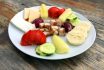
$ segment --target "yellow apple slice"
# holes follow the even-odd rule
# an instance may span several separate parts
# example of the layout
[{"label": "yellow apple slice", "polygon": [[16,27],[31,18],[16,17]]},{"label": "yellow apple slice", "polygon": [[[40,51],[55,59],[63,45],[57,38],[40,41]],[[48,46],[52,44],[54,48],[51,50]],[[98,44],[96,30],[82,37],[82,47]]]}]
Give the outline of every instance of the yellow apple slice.
[{"label": "yellow apple slice", "polygon": [[40,9],[41,18],[48,18],[48,10],[45,4],[41,4]]},{"label": "yellow apple slice", "polygon": [[68,16],[69,16],[74,12],[69,8],[67,9],[60,15],[59,20],[62,20],[60,21],[65,22],[65,20],[66,20]]},{"label": "yellow apple slice", "polygon": [[59,36],[55,35],[53,35],[52,40],[53,44],[54,44],[56,49],[56,53],[63,54],[64,53],[68,53],[70,49],[68,45],[63,41],[65,40],[62,40]]}]

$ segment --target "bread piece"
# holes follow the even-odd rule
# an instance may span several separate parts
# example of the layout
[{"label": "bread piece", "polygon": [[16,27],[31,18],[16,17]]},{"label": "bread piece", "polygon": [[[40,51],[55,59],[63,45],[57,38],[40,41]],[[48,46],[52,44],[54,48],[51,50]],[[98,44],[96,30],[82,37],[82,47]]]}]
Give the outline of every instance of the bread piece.
[{"label": "bread piece", "polygon": [[50,36],[52,34],[49,32],[44,31],[43,33],[47,36]]},{"label": "bread piece", "polygon": [[58,35],[59,32],[57,30],[53,32],[55,33],[54,34]]},{"label": "bread piece", "polygon": [[39,26],[39,28],[44,28],[45,24],[44,23],[40,23]]},{"label": "bread piece", "polygon": [[44,31],[49,32],[50,30],[48,28],[44,28]]},{"label": "bread piece", "polygon": [[49,30],[51,29],[51,27],[50,23],[45,23],[44,28],[45,28]]},{"label": "bread piece", "polygon": [[40,28],[39,31],[40,29],[43,33],[45,31],[44,28]]},{"label": "bread piece", "polygon": [[65,34],[65,28],[59,28],[58,32],[59,30],[59,35],[62,36],[66,35]]},{"label": "bread piece", "polygon": [[50,20],[50,24],[53,26],[56,26],[57,24],[58,23],[54,20]]},{"label": "bread piece", "polygon": [[51,26],[51,30],[58,30],[59,27],[57,26]]},{"label": "bread piece", "polygon": [[50,23],[44,23],[45,27],[46,28],[50,27]]},{"label": "bread piece", "polygon": [[24,8],[24,17],[22,17],[26,20],[30,19],[29,18],[30,8]]},{"label": "bread piece", "polygon": [[29,22],[33,22],[34,19],[35,21],[35,19],[40,17],[40,13],[39,10],[30,9],[29,20]]},{"label": "bread piece", "polygon": [[57,19],[55,20],[58,26],[60,26],[64,23],[59,19]]}]

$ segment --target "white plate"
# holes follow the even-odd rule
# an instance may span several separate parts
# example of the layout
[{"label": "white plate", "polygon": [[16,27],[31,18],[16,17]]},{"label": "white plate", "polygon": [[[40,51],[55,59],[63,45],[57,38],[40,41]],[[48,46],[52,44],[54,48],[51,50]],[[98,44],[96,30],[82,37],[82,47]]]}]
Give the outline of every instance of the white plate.
[{"label": "white plate", "polygon": [[[37,46],[21,46],[20,43],[21,38],[24,33],[20,30],[15,27],[15,26],[10,23],[8,29],[8,31],[10,39],[15,46],[17,48],[23,52],[31,56],[43,59],[53,60],[64,59],[68,58],[73,57],[80,54],[84,52],[89,48],[91,47],[95,40],[96,36],[96,31],[93,25],[92,27],[85,42],[81,45],[79,46],[75,46],[69,45],[69,46],[71,50],[70,49],[69,53],[65,54],[55,54],[51,56],[46,57],[40,56],[35,53],[35,47]],[[20,22],[24,21],[22,17],[23,17],[23,11],[22,11],[18,13],[12,18],[11,22],[12,21],[14,23],[22,23]],[[82,20],[84,20],[89,21],[89,20],[80,14],[76,12],[74,13]],[[47,42],[51,42],[51,37],[48,37],[47,40]],[[31,8],[38,9],[39,9],[39,6],[36,6],[34,7]],[[63,37],[64,40],[67,40],[65,39],[67,38]],[[48,8],[51,6],[47,6]]]}]

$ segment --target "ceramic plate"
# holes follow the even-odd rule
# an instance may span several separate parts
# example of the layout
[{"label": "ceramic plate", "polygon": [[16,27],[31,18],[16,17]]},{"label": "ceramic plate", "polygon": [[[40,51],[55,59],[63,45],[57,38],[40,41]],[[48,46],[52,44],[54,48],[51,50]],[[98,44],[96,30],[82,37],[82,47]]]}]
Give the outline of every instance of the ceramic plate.
[{"label": "ceramic plate", "polygon": [[[88,36],[86,40],[83,44],[79,46],[75,46],[69,45],[70,49],[70,51],[68,53],[64,54],[55,54],[51,56],[46,57],[37,55],[35,51],[36,46],[21,46],[20,43],[21,38],[24,33],[25,32],[23,32],[14,26],[12,23],[23,23],[24,19],[23,18],[23,11],[22,11],[18,13],[11,19],[11,22],[13,22],[9,24],[8,31],[10,39],[15,46],[17,48],[24,53],[34,57],[43,59],[54,60],[64,59],[73,57],[78,55],[84,52],[91,47],[95,40],[96,36],[96,31],[93,25],[89,33],[88,32]],[[89,21],[87,18],[80,14],[76,12],[73,12],[82,20]],[[49,37],[47,37],[47,42],[51,42],[51,36]],[[31,7],[34,9],[39,9],[40,6],[34,6],[36,7]],[[66,38],[64,37],[61,38],[66,41]],[[51,6],[47,6],[48,8]]]}]

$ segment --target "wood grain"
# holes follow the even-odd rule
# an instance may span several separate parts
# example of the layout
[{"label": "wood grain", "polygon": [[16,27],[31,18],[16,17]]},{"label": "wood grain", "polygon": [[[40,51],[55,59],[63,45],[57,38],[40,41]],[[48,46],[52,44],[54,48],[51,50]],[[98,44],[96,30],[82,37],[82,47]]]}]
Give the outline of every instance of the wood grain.
[{"label": "wood grain", "polygon": [[[104,70],[104,4],[104,0],[38,0],[40,1],[36,0],[0,0],[0,70]],[[64,7],[66,8],[70,7],[74,10],[82,14],[88,18],[94,25],[96,29],[97,33],[97,37],[95,42],[92,46],[92,47],[82,54],[72,58],[61,60],[54,61],[44,60],[32,57],[23,53],[16,48],[14,46],[10,40],[9,40],[7,27],[10,20],[15,14],[23,9],[23,8],[28,7],[40,5],[42,3],[44,3],[48,5],[52,5]]]}]

